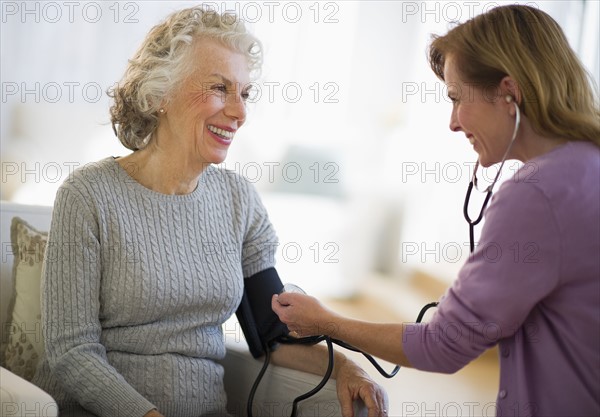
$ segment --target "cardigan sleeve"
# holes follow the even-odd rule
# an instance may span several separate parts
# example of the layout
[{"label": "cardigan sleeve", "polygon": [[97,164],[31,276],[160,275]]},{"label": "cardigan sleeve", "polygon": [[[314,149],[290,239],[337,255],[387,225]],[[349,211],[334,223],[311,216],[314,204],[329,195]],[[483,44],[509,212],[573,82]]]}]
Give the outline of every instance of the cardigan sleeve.
[{"label": "cardigan sleeve", "polygon": [[450,373],[457,371],[504,338],[510,337],[522,327],[531,311],[559,285],[560,267],[560,243],[558,226],[554,214],[546,196],[533,184],[522,182],[510,182],[503,185],[488,209],[479,244],[460,271],[458,278],[442,299],[431,321],[425,324],[408,324],[403,339],[403,349],[412,366],[423,370]]}]

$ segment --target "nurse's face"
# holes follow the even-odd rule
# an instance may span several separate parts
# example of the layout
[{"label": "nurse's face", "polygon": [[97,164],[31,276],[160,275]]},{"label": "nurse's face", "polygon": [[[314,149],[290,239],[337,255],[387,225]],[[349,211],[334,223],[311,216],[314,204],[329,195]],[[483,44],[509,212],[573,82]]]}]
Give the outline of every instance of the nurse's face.
[{"label": "nurse's face", "polygon": [[446,60],[444,70],[444,78],[448,91],[448,95],[453,105],[450,121],[450,129],[455,132],[462,131],[473,146],[479,157],[480,164],[485,167],[500,162],[506,150],[510,144],[514,128],[514,118],[507,109],[508,104],[504,95],[500,94],[500,89],[494,86],[476,86],[463,81],[459,73],[453,56],[449,55]]}]

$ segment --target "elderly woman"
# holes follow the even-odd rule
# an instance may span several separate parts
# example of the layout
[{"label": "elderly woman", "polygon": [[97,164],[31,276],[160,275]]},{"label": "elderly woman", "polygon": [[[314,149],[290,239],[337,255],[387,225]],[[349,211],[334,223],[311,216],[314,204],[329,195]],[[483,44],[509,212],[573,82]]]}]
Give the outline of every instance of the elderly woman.
[{"label": "elderly woman", "polygon": [[[192,7],[172,14],[165,22],[153,28],[130,63],[121,84],[113,89],[112,123],[121,142],[134,152],[124,157],[106,159],[77,171],[62,185],[57,195],[45,263],[43,313],[46,355],[33,381],[56,398],[64,415],[197,417],[203,415],[226,415],[226,399],[223,384],[223,369],[216,361],[224,356],[225,348],[221,325],[236,311],[242,296],[244,281],[273,266],[277,238],[256,190],[243,178],[212,166],[223,162],[237,132],[246,120],[245,101],[249,94],[251,76],[261,63],[261,46],[236,17]],[[338,353],[334,370],[340,402],[346,415],[352,415],[352,400],[362,397],[373,416],[385,408],[385,393],[358,366]],[[273,353],[274,363],[320,374],[327,365],[327,352],[319,347],[282,346]]]},{"label": "elderly woman", "polygon": [[[274,295],[272,306],[289,328],[303,335],[309,335],[319,329],[389,361],[427,371],[450,373],[460,369],[487,349],[499,344],[501,376],[496,410],[498,416],[599,416],[600,411],[600,112],[586,73],[556,22],[540,10],[525,6],[507,6],[494,9],[452,29],[444,36],[435,37],[430,47],[430,64],[437,76],[446,83],[453,106],[449,129],[463,132],[478,154],[480,165],[489,166],[509,157],[524,162],[524,167],[502,186],[490,205],[478,247],[460,271],[458,278],[440,302],[438,309],[428,324],[376,324],[347,319],[325,309],[313,298],[296,294]],[[485,251],[491,247],[496,251],[492,261]]]}]

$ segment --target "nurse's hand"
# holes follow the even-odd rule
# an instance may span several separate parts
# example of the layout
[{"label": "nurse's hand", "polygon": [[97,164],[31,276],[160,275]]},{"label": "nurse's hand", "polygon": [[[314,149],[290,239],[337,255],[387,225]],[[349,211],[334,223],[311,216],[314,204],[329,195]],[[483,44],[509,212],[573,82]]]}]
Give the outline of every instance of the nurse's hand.
[{"label": "nurse's hand", "polygon": [[[304,337],[318,335],[325,335],[335,337],[340,324],[343,318],[325,307],[314,297],[296,293],[285,292],[279,295],[274,295],[272,299],[272,308],[279,317],[281,321],[287,325],[289,330],[296,333],[298,337]],[[336,352],[333,376],[336,380],[337,393],[344,417],[354,417],[353,406],[355,400],[361,399],[368,410],[368,417],[374,417],[387,416],[388,404],[388,398],[385,390],[371,379],[363,369],[340,353]]]},{"label": "nurse's hand", "polygon": [[322,305],[316,298],[307,295],[285,292],[279,295],[275,294],[272,299],[272,309],[278,315],[280,320],[287,325],[289,330],[296,333],[300,337],[319,335],[335,336],[338,324],[336,320],[341,317],[336,314]]}]

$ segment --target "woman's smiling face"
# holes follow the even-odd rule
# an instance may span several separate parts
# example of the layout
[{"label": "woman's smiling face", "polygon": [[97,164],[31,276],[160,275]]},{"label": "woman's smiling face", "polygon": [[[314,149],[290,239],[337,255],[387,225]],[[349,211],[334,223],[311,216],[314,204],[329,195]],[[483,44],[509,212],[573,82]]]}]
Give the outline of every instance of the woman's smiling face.
[{"label": "woman's smiling face", "polygon": [[246,102],[250,87],[250,70],[246,56],[233,50],[216,40],[205,38],[197,39],[191,50],[191,72],[171,96],[164,107],[166,111],[161,117],[159,124],[159,133],[166,133],[167,140],[158,146],[177,147],[176,153],[183,155],[192,165],[219,164],[225,160],[229,148],[238,129],[244,124],[246,117]]},{"label": "woman's smiling face", "polygon": [[445,61],[444,72],[444,78],[453,107],[450,122],[450,129],[455,132],[463,131],[479,156],[479,161],[482,166],[487,167],[502,160],[504,154],[510,143],[514,126],[514,119],[506,109],[506,102],[502,97],[497,86],[478,86],[462,81],[455,61],[450,54]]}]

